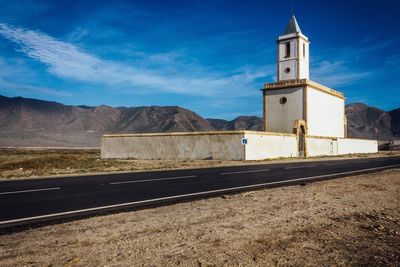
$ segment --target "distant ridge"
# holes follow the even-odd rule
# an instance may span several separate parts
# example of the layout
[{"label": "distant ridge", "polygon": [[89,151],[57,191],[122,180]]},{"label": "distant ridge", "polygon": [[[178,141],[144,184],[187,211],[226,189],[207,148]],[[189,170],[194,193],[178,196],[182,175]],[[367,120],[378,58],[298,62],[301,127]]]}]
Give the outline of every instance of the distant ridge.
[{"label": "distant ridge", "polygon": [[262,120],[260,117],[254,116],[240,116],[235,119],[231,121],[219,119],[212,119],[210,118],[206,119],[215,129],[220,130],[237,130],[242,129],[258,131],[262,129]]},{"label": "distant ridge", "polygon": [[400,131],[399,127],[400,123],[400,114],[399,109],[388,112],[382,110],[362,103],[353,103],[346,106],[346,113],[348,121],[348,132],[350,137],[359,138],[367,138],[372,139],[383,140],[400,139]]},{"label": "distant ridge", "polygon": [[11,98],[0,96],[0,146],[99,146],[101,136],[105,133],[165,132],[215,130],[212,126],[199,115],[191,111],[177,106],[160,107],[156,106],[124,108],[126,107],[114,108],[102,105],[95,107],[63,105],[59,103],[19,97]]},{"label": "distant ridge", "polygon": [[[106,133],[121,133],[194,131],[235,130],[243,129],[252,130],[261,130],[261,118],[254,116],[241,116],[231,121],[211,118],[205,119],[190,110],[176,106],[119,107],[115,108],[103,105],[95,107],[65,105],[55,102],[19,97],[10,97],[0,96],[0,147],[16,146],[85,147],[93,147],[100,146],[100,137]],[[360,103],[346,105],[346,112],[348,117],[349,137],[374,138],[381,140],[400,138],[400,108],[388,112]]]}]

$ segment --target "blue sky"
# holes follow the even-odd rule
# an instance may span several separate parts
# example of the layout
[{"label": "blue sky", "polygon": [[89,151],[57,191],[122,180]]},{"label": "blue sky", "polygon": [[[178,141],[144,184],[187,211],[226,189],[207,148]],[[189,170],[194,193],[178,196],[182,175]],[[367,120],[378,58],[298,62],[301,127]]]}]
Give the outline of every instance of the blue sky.
[{"label": "blue sky", "polygon": [[400,30],[398,12],[400,8],[400,1],[249,1],[62,1],[21,1],[0,0],[0,94],[7,96],[21,96],[56,101],[66,104],[81,105],[137,106],[160,105],[178,105],[192,110],[205,117],[232,119],[240,115],[261,115],[261,89],[265,82],[273,82],[276,78],[276,37],[282,34],[290,18],[293,5],[302,31],[311,40],[311,79],[345,93],[348,102],[363,102],[389,111],[400,106],[400,98],[398,76],[400,72]]}]

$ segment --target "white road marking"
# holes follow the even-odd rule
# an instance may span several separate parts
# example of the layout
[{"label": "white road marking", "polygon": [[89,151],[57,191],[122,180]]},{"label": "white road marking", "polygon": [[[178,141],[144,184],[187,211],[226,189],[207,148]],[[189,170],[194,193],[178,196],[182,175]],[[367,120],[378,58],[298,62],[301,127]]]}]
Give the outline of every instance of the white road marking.
[{"label": "white road marking", "polygon": [[309,165],[307,166],[300,166],[288,167],[284,167],[284,169],[294,169],[305,168],[316,167],[316,165]]},{"label": "white road marking", "polygon": [[268,171],[271,169],[258,169],[260,170],[255,170],[241,171],[229,172],[221,173],[221,175],[235,174],[242,173],[246,173],[259,172]]},{"label": "white road marking", "polygon": [[45,191],[58,190],[62,188],[58,187],[55,187],[53,188],[46,188],[36,189],[26,190],[16,191],[4,192],[0,192],[0,195],[15,194],[25,193],[34,192]]},{"label": "white road marking", "polygon": [[123,184],[132,183],[152,182],[156,181],[169,180],[179,179],[192,178],[197,177],[196,175],[192,175],[190,176],[184,176],[172,177],[162,178],[148,179],[136,180],[126,181],[116,182],[108,183],[111,185]]},{"label": "white road marking", "polygon": [[350,163],[340,163],[340,165],[337,163],[331,163],[329,164],[323,164],[323,166],[339,166],[337,165],[342,166]]},{"label": "white road marking", "polygon": [[379,167],[363,169],[359,170],[343,172],[336,173],[323,175],[306,177],[293,179],[289,180],[265,183],[262,183],[251,185],[235,187],[228,188],[194,193],[178,195],[138,201],[124,203],[104,206],[71,211],[37,216],[23,218],[4,221],[0,222],[0,225],[4,225],[8,224],[21,222],[38,219],[43,219],[48,218],[85,212],[102,210],[112,208],[119,208],[133,205],[138,204],[144,204],[158,201],[176,199],[193,196],[199,196],[212,193],[218,193],[236,191],[236,190],[245,189],[257,188],[268,185],[284,184],[284,183],[301,181],[306,180],[313,180],[323,178],[329,178],[342,175],[351,174],[361,173],[367,171],[372,171],[386,169],[394,167],[400,167],[400,164],[394,164],[396,165],[391,165]]}]

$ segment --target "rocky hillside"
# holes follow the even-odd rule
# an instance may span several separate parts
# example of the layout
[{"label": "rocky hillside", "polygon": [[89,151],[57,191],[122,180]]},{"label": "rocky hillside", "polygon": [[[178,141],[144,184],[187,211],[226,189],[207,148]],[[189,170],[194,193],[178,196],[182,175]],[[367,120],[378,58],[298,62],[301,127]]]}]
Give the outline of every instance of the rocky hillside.
[{"label": "rocky hillside", "polygon": [[231,121],[219,119],[212,119],[210,118],[206,119],[215,129],[220,130],[252,130],[257,131],[262,129],[262,120],[260,117],[254,116],[241,116]]},{"label": "rocky hillside", "polygon": [[392,116],[390,112],[386,112],[377,108],[368,106],[362,103],[354,103],[346,106],[346,113],[348,121],[348,132],[350,137],[371,138],[375,139],[384,140],[392,139],[400,132],[392,132]]},{"label": "rocky hillside", "polygon": [[[107,106],[100,106],[96,107],[63,105],[59,103],[19,97],[11,98],[0,96],[0,147],[9,146],[99,146],[101,135],[108,133],[166,132],[187,131],[234,130],[244,129],[253,130],[261,130],[261,118],[254,116],[241,116],[231,121],[219,119],[205,119],[190,110],[175,106],[161,107],[157,106],[143,107],[121,107],[115,108]],[[359,103],[346,106],[350,137],[371,138],[386,140],[400,138],[400,109],[387,112]]]},{"label": "rocky hillside", "polygon": [[400,108],[393,110],[389,112],[390,116],[391,116],[391,132],[393,133],[400,138]]},{"label": "rocky hillside", "polygon": [[12,98],[0,96],[0,146],[100,146],[100,136],[106,133],[164,132],[215,130],[207,121],[197,114],[189,110],[175,106],[167,107],[160,107],[156,106],[127,108],[123,107],[115,108],[104,106],[92,107],[63,105],[59,103],[18,97]]}]

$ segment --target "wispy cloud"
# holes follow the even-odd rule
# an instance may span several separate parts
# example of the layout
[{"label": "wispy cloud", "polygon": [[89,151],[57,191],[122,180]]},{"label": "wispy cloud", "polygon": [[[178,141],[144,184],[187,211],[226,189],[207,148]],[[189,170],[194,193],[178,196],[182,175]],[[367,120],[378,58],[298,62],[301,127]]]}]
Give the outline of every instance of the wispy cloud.
[{"label": "wispy cloud", "polygon": [[397,68],[396,69],[400,68],[400,54],[394,54],[396,55],[392,55],[387,59],[386,59],[384,63],[388,65],[393,68]]},{"label": "wispy cloud", "polygon": [[[382,70],[380,65],[375,68],[368,67],[367,71],[364,65],[357,62],[361,61],[365,61],[366,58],[371,57],[371,53],[395,45],[399,42],[400,38],[397,37],[380,42],[371,37],[366,41],[351,47],[327,49],[327,52],[314,58],[316,60],[314,64],[312,64],[311,69],[312,78],[319,82],[324,83],[332,87],[355,84],[371,75],[377,76]],[[392,64],[396,65],[396,56],[394,56],[384,62],[387,64]]]},{"label": "wispy cloud", "polygon": [[67,37],[68,41],[72,42],[76,42],[89,35],[89,30],[86,28],[78,27],[78,28],[73,31],[74,32],[69,33]]},{"label": "wispy cloud", "polygon": [[[207,96],[226,94],[227,92],[247,94],[255,79],[271,75],[271,70],[267,67],[260,69],[245,68],[231,75],[220,73],[211,72],[201,68],[194,74],[189,70],[177,73],[173,68],[158,68],[154,69],[138,67],[110,60],[105,60],[85,51],[70,43],[64,42],[39,31],[35,31],[11,26],[0,22],[0,35],[16,44],[18,50],[30,57],[47,65],[49,72],[57,76],[61,77],[94,84],[101,84],[116,89],[127,90],[136,93],[143,93],[149,90],[183,94]],[[161,61],[171,61],[171,56],[158,58]]]},{"label": "wispy cloud", "polygon": [[370,75],[370,72],[366,71],[361,71],[349,70],[345,61],[340,60],[336,61],[322,60],[324,61],[317,62],[312,68],[312,79],[329,86],[335,87],[343,85],[349,85],[353,83]]},{"label": "wispy cloud", "polygon": [[343,53],[349,56],[359,56],[365,54],[367,54],[373,52],[398,44],[400,40],[400,38],[396,36],[392,38],[384,40],[380,38],[376,38],[370,37],[372,38],[365,42],[367,42],[368,43],[363,42],[363,43],[364,44],[353,47],[348,47],[344,49]]}]

